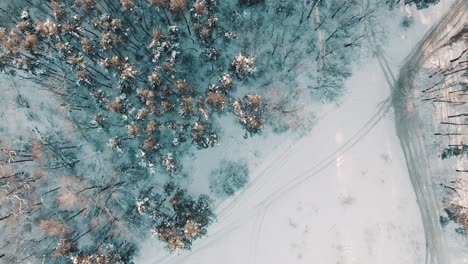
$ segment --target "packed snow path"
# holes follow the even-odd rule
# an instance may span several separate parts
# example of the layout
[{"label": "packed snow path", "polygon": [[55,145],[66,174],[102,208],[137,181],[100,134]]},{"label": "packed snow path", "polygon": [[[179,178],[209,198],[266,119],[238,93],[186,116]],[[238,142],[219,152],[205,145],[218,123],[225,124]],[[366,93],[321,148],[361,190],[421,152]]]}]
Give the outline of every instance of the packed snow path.
[{"label": "packed snow path", "polygon": [[423,137],[424,133],[422,123],[419,117],[418,110],[407,96],[414,87],[415,76],[418,68],[422,66],[426,59],[445,43],[462,28],[467,20],[467,2],[462,0],[458,0],[451,7],[449,11],[444,17],[428,34],[421,43],[417,46],[400,71],[400,77],[394,90],[394,94],[393,98],[395,111],[397,130],[406,159],[410,177],[416,194],[421,212],[425,232],[426,242],[426,264],[445,264],[450,262],[444,238],[439,221],[439,209],[436,202],[432,185],[430,166]]}]

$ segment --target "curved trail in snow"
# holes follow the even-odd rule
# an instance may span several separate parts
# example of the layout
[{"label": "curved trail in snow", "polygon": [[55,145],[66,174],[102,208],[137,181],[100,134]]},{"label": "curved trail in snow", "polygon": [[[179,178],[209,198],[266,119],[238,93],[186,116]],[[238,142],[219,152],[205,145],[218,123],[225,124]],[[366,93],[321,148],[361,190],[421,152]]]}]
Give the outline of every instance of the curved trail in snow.
[{"label": "curved trail in snow", "polygon": [[428,156],[423,139],[423,127],[419,116],[409,96],[411,94],[416,75],[419,69],[427,59],[445,43],[457,30],[465,24],[467,11],[467,3],[463,0],[457,0],[445,15],[424,38],[408,57],[404,65],[401,67],[397,83],[393,90],[393,103],[395,111],[395,120],[398,136],[405,156],[409,174],[413,187],[415,191],[422,218],[426,241],[426,264],[445,264],[450,263],[443,234],[439,221],[439,209],[437,205],[432,185],[430,165],[428,160]]}]

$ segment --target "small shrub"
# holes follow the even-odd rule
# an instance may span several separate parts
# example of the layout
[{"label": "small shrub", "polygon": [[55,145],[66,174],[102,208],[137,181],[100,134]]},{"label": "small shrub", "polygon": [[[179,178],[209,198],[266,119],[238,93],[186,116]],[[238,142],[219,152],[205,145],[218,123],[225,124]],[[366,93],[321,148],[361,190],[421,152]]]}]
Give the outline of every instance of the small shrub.
[{"label": "small shrub", "polygon": [[266,2],[263,0],[240,0],[238,1],[239,5],[244,6],[250,6]]},{"label": "small shrub", "polygon": [[401,24],[402,27],[406,29],[407,28],[411,27],[414,22],[414,20],[412,16],[405,16],[402,21]]},{"label": "small shrub", "polygon": [[228,197],[234,195],[238,191],[245,186],[249,179],[249,175],[248,167],[245,161],[222,161],[220,166],[217,170],[212,171],[210,181],[210,189],[213,193],[219,197]]},{"label": "small shrub", "polygon": [[444,149],[441,155],[441,158],[442,160],[454,157],[462,156],[466,154],[468,154],[468,145],[461,144],[460,146],[449,146],[448,148]]}]

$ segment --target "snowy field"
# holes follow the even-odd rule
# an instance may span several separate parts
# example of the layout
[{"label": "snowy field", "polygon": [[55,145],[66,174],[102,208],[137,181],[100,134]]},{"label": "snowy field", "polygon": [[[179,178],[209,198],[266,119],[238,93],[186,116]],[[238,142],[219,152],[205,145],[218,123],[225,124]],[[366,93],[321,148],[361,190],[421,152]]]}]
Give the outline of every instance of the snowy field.
[{"label": "snowy field", "polygon": [[415,24],[405,31],[395,22],[383,26],[389,29],[387,46],[379,48],[379,59],[371,59],[355,67],[353,76],[346,83],[349,92],[338,106],[323,108],[317,114],[317,121],[311,133],[297,141],[277,137],[265,142],[276,145],[273,152],[262,156],[251,176],[251,182],[244,191],[219,206],[217,223],[210,227],[208,236],[195,245],[192,251],[170,256],[166,255],[157,241],[147,242],[137,263],[208,263],[274,263],[424,263],[426,254],[424,233],[419,209],[409,177],[405,161],[395,129],[390,97],[392,86],[402,62],[424,35],[443,15],[453,1],[443,1],[439,5],[424,11],[407,8],[401,10],[402,15],[412,14]]}]

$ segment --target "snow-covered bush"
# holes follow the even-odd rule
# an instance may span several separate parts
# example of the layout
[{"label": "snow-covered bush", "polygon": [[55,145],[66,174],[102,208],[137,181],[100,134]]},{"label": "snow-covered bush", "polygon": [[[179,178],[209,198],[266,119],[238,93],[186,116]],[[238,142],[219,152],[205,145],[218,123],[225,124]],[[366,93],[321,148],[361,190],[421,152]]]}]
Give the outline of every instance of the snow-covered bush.
[{"label": "snow-covered bush", "polygon": [[238,191],[244,187],[247,183],[249,179],[249,171],[246,162],[241,160],[237,161],[228,161],[224,160],[218,169],[213,170],[210,176],[210,189],[213,193],[219,197],[228,197],[234,195]]},{"label": "snow-covered bush", "polygon": [[258,70],[253,66],[255,59],[254,57],[247,57],[241,54],[237,55],[231,64],[233,69],[237,75],[241,78],[243,78],[253,74]]},{"label": "snow-covered bush", "polygon": [[248,94],[241,99],[237,99],[233,100],[232,105],[234,112],[237,116],[239,121],[248,132],[252,134],[259,133],[265,125],[265,121],[264,104],[263,97],[257,94]]},{"label": "snow-covered bush", "polygon": [[183,249],[190,249],[193,241],[205,235],[207,226],[214,220],[214,214],[212,210],[212,202],[208,196],[202,195],[195,199],[188,194],[186,190],[179,188],[175,183],[167,183],[164,187],[164,194],[156,193],[150,189],[139,198],[136,205],[139,213],[144,216],[147,221],[149,221],[152,228],[152,234],[158,236],[160,239],[170,251],[179,251]]}]

